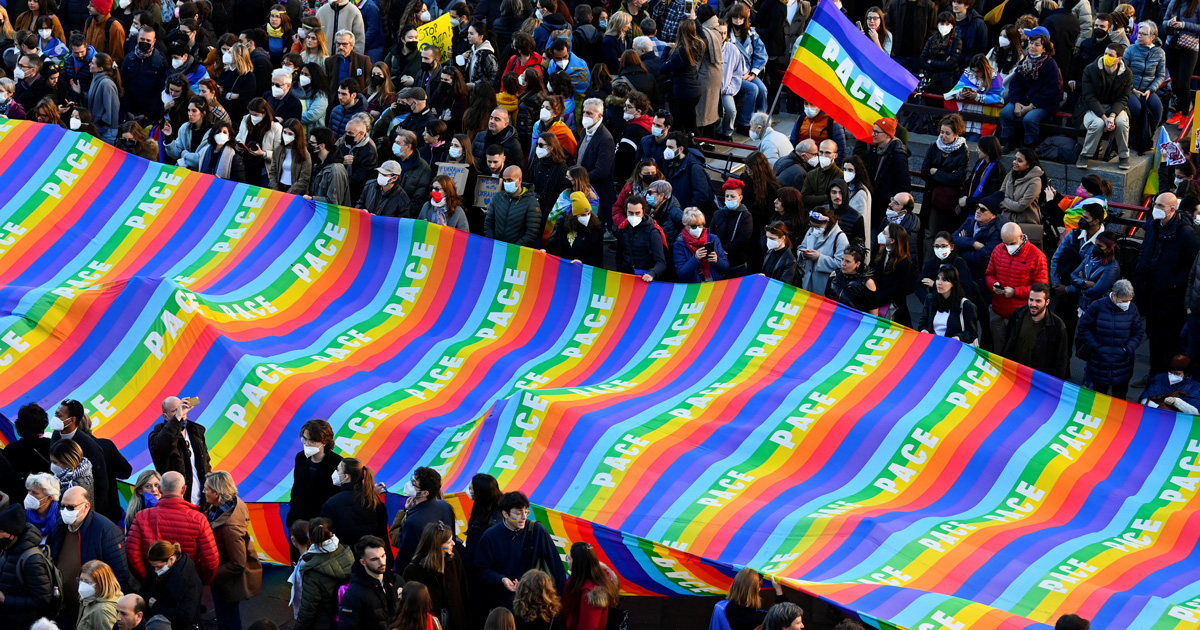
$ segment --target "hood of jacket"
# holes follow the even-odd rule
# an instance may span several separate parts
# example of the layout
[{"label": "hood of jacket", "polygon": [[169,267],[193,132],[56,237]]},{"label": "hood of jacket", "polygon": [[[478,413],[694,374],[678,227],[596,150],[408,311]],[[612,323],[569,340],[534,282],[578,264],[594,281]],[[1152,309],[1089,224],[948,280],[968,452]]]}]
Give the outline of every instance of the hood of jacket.
[{"label": "hood of jacket", "polygon": [[328,553],[318,553],[306,552],[303,556],[304,563],[302,569],[306,571],[315,571],[343,582],[350,576],[351,567],[354,563],[353,552],[345,545],[339,545],[335,551]]}]

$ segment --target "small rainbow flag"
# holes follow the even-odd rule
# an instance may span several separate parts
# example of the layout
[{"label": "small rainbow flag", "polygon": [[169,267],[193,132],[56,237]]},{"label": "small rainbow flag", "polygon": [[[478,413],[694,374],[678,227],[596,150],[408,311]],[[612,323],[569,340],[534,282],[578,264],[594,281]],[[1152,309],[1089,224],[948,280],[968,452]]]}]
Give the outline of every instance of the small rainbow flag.
[{"label": "small rainbow flag", "polygon": [[882,118],[895,117],[901,106],[917,87],[917,79],[888,56],[841,13],[832,2],[819,2],[815,8],[814,15],[793,56],[784,78],[784,84],[800,97],[827,112],[860,140],[870,142],[873,123]]}]

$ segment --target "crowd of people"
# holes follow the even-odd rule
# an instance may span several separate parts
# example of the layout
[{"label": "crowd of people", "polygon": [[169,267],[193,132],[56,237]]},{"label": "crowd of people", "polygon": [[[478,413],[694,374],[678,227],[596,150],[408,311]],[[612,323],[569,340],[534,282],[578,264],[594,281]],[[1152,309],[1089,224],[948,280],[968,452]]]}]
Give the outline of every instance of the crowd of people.
[{"label": "crowd of people", "polygon": [[[387,216],[424,220],[656,281],[705,282],[760,273],[923,331],[960,339],[1066,378],[1072,355],[1088,361],[1082,383],[1121,396],[1128,390],[1136,347],[1148,338],[1152,365],[1136,387],[1165,376],[1174,356],[1200,353],[1200,284],[1193,287],[1199,187],[1190,161],[1174,167],[1174,186],[1158,200],[1135,268],[1121,269],[1120,238],[1106,224],[1111,184],[1097,175],[1085,175],[1074,195],[1054,191],[1040,162],[1044,127],[1066,112],[1082,136],[1076,166],[1086,169],[1110,136],[1121,168],[1152,147],[1157,128],[1189,115],[1200,31],[1199,0],[1129,5],[1108,0],[904,1],[829,0],[866,35],[859,45],[876,47],[921,78],[921,92],[944,93],[964,114],[876,120],[869,141],[855,140],[827,111],[780,86],[813,11],[809,0],[633,0],[595,5],[576,0],[294,0],[284,3],[220,0],[16,0],[0,15],[0,94],[0,114],[81,130],[141,157]],[[752,150],[735,176],[708,163],[704,142],[736,140]],[[910,174],[907,123],[937,134],[916,176]],[[445,16],[452,38],[439,49],[417,29]],[[1070,215],[1086,217],[1060,241],[1044,237],[1044,228]],[[797,114],[790,134],[774,129],[776,109]],[[985,106],[999,107],[998,125],[979,121]]]},{"label": "crowd of people", "polygon": [[[242,630],[242,603],[262,592],[263,569],[248,527],[249,511],[230,472],[211,469],[203,426],[189,420],[190,400],[171,397],[162,403],[163,420],[146,437],[155,467],[130,480],[133,470],[110,441],[92,436],[90,421],[77,401],[65,400],[52,418],[34,402],[21,408],[15,424],[20,437],[0,457],[0,616],[12,628],[40,627],[67,630],[184,630],[199,627],[203,592],[208,588],[217,630]],[[530,518],[530,500],[520,491],[502,492],[494,476],[475,474],[467,491],[472,502],[465,532],[459,532],[454,509],[443,499],[441,474],[428,467],[417,468],[403,490],[405,505],[391,521],[370,467],[333,451],[334,435],[328,421],[311,419],[300,431],[287,516],[292,555],[290,604],[297,630],[450,630],[566,627],[571,630],[600,630],[625,620],[617,577],[588,542],[576,542],[566,549],[566,566],[547,528]],[[134,488],[124,510],[107,495],[122,478]],[[270,622],[259,620],[251,628],[270,630]]]}]

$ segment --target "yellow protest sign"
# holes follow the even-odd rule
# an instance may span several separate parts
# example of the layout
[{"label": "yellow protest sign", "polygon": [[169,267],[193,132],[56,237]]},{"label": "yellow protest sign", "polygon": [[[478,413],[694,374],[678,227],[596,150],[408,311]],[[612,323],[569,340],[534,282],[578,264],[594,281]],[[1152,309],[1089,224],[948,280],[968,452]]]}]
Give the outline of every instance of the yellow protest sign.
[{"label": "yellow protest sign", "polygon": [[441,53],[441,62],[446,62],[451,56],[453,29],[450,22],[451,14],[445,13],[436,19],[418,27],[418,44],[421,49],[427,44],[437,47]]}]

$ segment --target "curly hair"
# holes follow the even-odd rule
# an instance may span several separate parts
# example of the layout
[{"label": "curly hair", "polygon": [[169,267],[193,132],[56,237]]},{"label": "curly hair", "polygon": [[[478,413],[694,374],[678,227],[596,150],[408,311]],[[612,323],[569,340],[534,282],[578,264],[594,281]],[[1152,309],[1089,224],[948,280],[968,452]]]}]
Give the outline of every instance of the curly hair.
[{"label": "curly hair", "polygon": [[562,607],[553,582],[549,575],[537,569],[531,569],[520,578],[514,597],[514,614],[523,621],[550,621],[557,616]]}]

